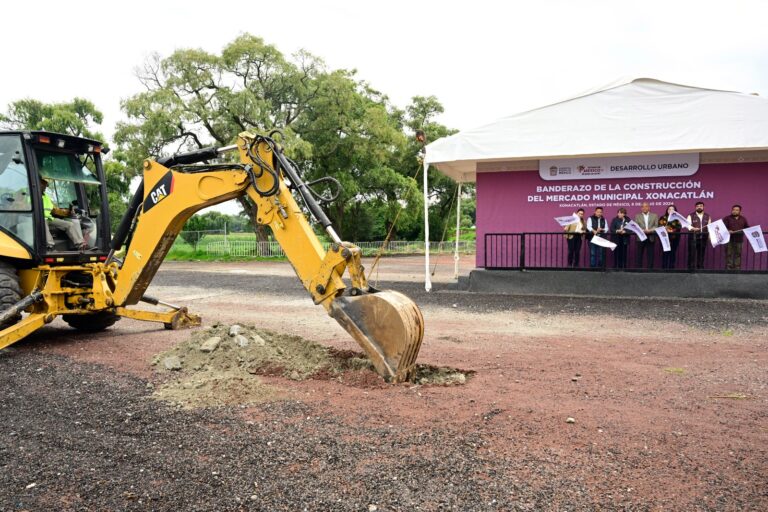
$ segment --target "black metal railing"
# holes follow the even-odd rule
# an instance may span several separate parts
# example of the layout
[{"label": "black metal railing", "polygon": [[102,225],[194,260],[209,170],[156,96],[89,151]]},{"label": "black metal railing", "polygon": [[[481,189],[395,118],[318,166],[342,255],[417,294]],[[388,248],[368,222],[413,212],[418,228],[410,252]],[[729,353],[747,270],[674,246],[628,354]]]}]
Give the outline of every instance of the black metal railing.
[{"label": "black metal railing", "polygon": [[484,268],[491,269],[601,270],[652,271],[657,272],[743,272],[768,273],[768,252],[755,253],[746,239],[742,240],[739,262],[734,251],[726,245],[712,247],[707,236],[693,233],[678,233],[671,236],[672,251],[664,252],[660,241],[656,238],[651,242],[640,242],[635,234],[619,236],[611,234],[603,237],[617,244],[616,250],[598,247],[583,235],[569,235],[562,232],[541,232],[537,233],[490,233],[484,235],[484,246],[478,250],[484,250]]}]

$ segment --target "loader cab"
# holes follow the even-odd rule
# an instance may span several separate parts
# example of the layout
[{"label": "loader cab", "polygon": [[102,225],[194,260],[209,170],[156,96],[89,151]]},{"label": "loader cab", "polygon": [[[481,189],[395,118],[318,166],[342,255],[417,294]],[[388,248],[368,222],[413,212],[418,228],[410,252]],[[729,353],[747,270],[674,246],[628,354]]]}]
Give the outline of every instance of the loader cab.
[{"label": "loader cab", "polygon": [[[0,132],[0,257],[28,259],[37,264],[68,264],[104,261],[108,252],[109,236],[109,225],[106,183],[101,157],[102,144],[97,141],[44,131]],[[89,249],[78,248],[60,225],[67,223],[76,223]],[[69,211],[67,215],[58,215],[64,222],[46,222],[45,204]],[[21,246],[28,254],[27,258],[20,258],[21,253],[16,246]],[[52,239],[48,239],[46,230],[50,232]],[[44,201],[43,192],[48,197]]]}]

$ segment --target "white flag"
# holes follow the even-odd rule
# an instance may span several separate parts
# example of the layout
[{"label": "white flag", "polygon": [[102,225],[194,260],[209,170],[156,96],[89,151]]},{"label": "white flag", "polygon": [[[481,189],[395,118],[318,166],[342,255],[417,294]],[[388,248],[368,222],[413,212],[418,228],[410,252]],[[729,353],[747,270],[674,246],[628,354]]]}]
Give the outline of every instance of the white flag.
[{"label": "white flag", "polygon": [[554,219],[560,226],[565,227],[571,224],[575,223],[580,222],[580,218],[577,214],[573,214],[569,216],[555,217]]},{"label": "white flag", "polygon": [[675,221],[675,220],[679,221],[684,228],[689,229],[693,226],[686,218],[674,210],[668,217],[669,222]]},{"label": "white flag", "polygon": [[722,219],[710,223],[708,226],[710,241],[712,246],[715,247],[719,245],[723,245],[727,244],[730,240],[730,234]]},{"label": "white flag", "polygon": [[639,241],[643,242],[648,238],[642,229],[634,220],[630,220],[625,226],[625,228],[635,233],[638,237]]},{"label": "white flag", "polygon": [[749,241],[752,248],[755,253],[767,252],[768,250],[762,230],[761,225],[750,227],[744,229],[743,232]]},{"label": "white flag", "polygon": [[671,247],[668,233],[666,227],[662,226],[654,229],[661,242],[663,251],[666,252],[671,251]]},{"label": "white flag", "polygon": [[602,247],[609,248],[612,252],[618,245],[610,241],[599,236],[596,235],[591,238],[591,243]]}]

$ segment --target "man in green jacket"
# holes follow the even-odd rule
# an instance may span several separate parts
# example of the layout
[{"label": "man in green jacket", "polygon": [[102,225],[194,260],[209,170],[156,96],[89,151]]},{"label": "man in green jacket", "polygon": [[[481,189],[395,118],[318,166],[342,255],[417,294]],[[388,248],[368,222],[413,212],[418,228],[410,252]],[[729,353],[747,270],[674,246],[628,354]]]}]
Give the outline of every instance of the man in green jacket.
[{"label": "man in green jacket", "polygon": [[44,213],[46,224],[46,239],[48,252],[54,249],[54,241],[50,231],[51,227],[59,229],[65,232],[78,250],[85,250],[87,246],[82,233],[80,222],[76,219],[71,219],[72,211],[69,209],[58,208],[49,197],[45,193],[48,183],[45,179],[41,177],[40,182]]}]

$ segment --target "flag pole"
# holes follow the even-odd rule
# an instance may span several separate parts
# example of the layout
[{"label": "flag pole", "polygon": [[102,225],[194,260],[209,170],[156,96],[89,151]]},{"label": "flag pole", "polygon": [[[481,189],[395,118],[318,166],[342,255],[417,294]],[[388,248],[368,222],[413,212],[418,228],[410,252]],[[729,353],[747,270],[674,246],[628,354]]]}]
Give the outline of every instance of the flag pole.
[{"label": "flag pole", "polygon": [[424,225],[425,247],[425,281],[424,285],[427,292],[431,292],[432,286],[429,268],[430,268],[430,261],[429,263],[430,251],[429,224],[428,183],[428,169],[429,165],[425,161],[423,165],[423,185],[424,207]]},{"label": "flag pole", "polygon": [[459,253],[460,222],[461,202],[461,182],[458,182],[457,195],[457,219],[456,224],[455,247],[454,259],[455,263],[454,274],[454,279],[458,280],[459,276],[459,262],[460,258]]},{"label": "flag pole", "polygon": [[416,140],[422,146],[417,158],[423,166],[423,189],[424,211],[424,231],[425,253],[425,278],[424,287],[427,292],[431,292],[432,286],[429,268],[430,268],[429,258],[430,252],[429,222],[428,185],[428,171],[429,165],[426,159],[426,136],[424,130],[417,130],[415,134]]}]

